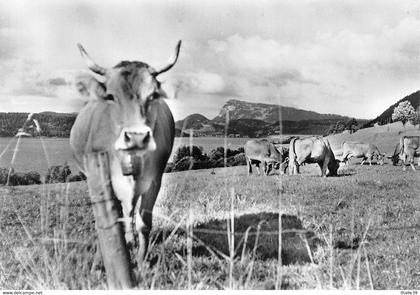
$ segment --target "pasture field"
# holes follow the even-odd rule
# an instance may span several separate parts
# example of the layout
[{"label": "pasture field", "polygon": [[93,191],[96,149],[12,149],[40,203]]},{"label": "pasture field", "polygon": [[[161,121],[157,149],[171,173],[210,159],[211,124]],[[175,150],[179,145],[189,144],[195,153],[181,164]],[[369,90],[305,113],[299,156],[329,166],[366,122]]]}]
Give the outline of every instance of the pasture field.
[{"label": "pasture field", "polygon": [[[272,289],[280,286],[285,289],[358,289],[417,289],[420,285],[420,237],[418,233],[420,225],[420,190],[419,171],[415,172],[388,165],[350,165],[339,170],[339,177],[320,178],[317,165],[305,165],[300,176],[247,176],[246,166],[215,169],[215,175],[210,170],[188,171],[165,174],[161,191],[155,208],[154,225],[147,265],[135,274],[140,288],[165,289]],[[98,271],[91,272],[96,238],[86,182],[64,184],[5,188],[0,188],[1,203],[0,212],[0,289],[106,289],[106,278]],[[234,213],[235,255],[229,255],[227,222],[231,213],[231,197],[233,197]],[[185,232],[187,220],[192,220],[193,232],[201,241],[195,241],[189,249]],[[282,213],[282,264],[279,268],[278,251],[278,212]],[[255,229],[246,234],[246,229],[251,226]],[[255,234],[259,223],[262,230]]]},{"label": "pasture field", "polygon": [[[382,165],[357,165],[361,160],[352,160],[350,165],[339,169],[339,177],[321,178],[318,165],[304,165],[299,176],[275,175],[265,177],[254,175],[248,176],[245,166],[207,170],[188,171],[165,174],[155,209],[151,243],[146,263],[140,271],[134,267],[138,287],[142,289],[277,289],[418,289],[420,285],[420,177],[420,171],[402,171],[402,166]],[[106,289],[106,277],[96,269],[91,270],[95,255],[96,235],[88,190],[85,182],[74,183],[0,188],[0,289]],[[382,152],[392,153],[400,136],[401,126],[391,125],[361,130],[353,134],[341,134],[328,137],[335,152],[339,153],[342,141],[347,140],[374,142]],[[68,140],[45,139],[46,154],[38,139],[22,139],[28,149],[22,144],[16,158],[22,157],[22,167],[43,163],[47,157],[51,163],[62,164],[62,157],[68,152]],[[406,128],[404,134],[420,134],[416,128]],[[194,239],[191,245],[186,229],[192,227]],[[7,141],[1,141],[1,151],[6,151]],[[229,234],[234,235],[234,243],[229,243]],[[279,258],[279,237],[281,237],[281,254]],[[39,144],[36,157],[35,143]],[[233,232],[228,229],[233,222]]]}]

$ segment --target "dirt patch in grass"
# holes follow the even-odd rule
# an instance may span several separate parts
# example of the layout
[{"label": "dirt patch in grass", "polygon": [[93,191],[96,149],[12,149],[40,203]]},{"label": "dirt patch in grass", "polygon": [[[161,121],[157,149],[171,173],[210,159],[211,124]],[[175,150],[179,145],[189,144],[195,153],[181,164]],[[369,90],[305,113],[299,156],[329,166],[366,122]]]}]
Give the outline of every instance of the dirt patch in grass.
[{"label": "dirt patch in grass", "polygon": [[[235,257],[239,257],[244,253],[251,253],[259,260],[278,259],[279,239],[279,213],[266,212],[252,214],[245,214],[234,218],[234,239]],[[281,250],[281,258],[283,266],[296,263],[306,263],[313,262],[313,254],[322,242],[318,239],[313,231],[307,230],[302,226],[302,222],[295,216],[291,215],[282,215],[281,222],[282,239]],[[228,223],[232,220],[224,219],[214,219],[207,222],[196,225],[193,229],[193,234],[195,242],[192,250],[193,256],[210,256],[214,253],[221,253],[227,256],[230,255]],[[156,241],[160,243],[165,235],[163,232],[159,232]],[[177,234],[181,236],[187,236],[183,230],[178,230]],[[181,253],[187,250],[182,248]]]}]

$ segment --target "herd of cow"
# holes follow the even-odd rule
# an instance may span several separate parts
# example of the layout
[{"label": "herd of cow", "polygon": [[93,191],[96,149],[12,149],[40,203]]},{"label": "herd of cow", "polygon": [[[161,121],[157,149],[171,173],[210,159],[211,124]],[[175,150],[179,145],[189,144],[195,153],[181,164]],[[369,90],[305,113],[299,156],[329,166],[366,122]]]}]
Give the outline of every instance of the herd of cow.
[{"label": "herd of cow", "polygon": [[[175,49],[175,53],[169,64],[161,69],[157,70],[145,63],[136,61],[123,61],[111,68],[105,68],[95,63],[89,56],[83,47],[79,45],[80,52],[87,66],[93,74],[83,74],[76,79],[79,93],[87,99],[87,103],[78,115],[71,131],[70,144],[75,158],[82,171],[90,178],[83,158],[89,153],[107,152],[109,160],[109,171],[112,188],[117,198],[121,203],[125,236],[127,244],[139,244],[138,258],[142,261],[147,250],[150,230],[152,225],[152,211],[161,186],[162,175],[173,148],[175,132],[175,123],[169,107],[164,100],[166,96],[157,77],[172,68],[178,59],[181,44],[180,40]],[[374,156],[381,160],[383,156],[374,145],[344,143],[345,153],[340,161],[336,159],[327,139],[320,137],[313,137],[304,139],[295,138],[291,140],[289,149],[281,147],[277,149],[271,142],[262,140],[251,140],[246,144],[245,149],[249,171],[251,172],[251,164],[263,165],[265,174],[269,174],[272,169],[280,169],[284,172],[288,165],[291,174],[299,173],[299,166],[305,163],[318,163],[324,176],[337,174],[337,170],[341,162],[353,157],[363,157],[370,160]],[[408,160],[414,169],[413,160],[419,145],[419,136],[415,137],[403,137],[397,147],[393,156],[394,163],[398,162],[398,158],[404,161]]]},{"label": "herd of cow", "polygon": [[[393,165],[397,165],[400,160],[403,162],[403,168],[405,171],[407,161],[414,171],[414,157],[420,156],[419,145],[419,136],[405,136],[401,137],[395,148],[393,155],[389,156],[379,151],[378,147],[373,144],[347,141],[343,142],[341,149],[342,153],[341,158],[336,157],[333,152],[329,142],[325,137],[314,137],[300,139],[296,137],[292,138],[288,148],[283,146],[278,146],[266,139],[254,139],[247,141],[244,147],[246,160],[248,169],[248,174],[252,174],[252,165],[255,165],[261,175],[260,168],[264,169],[262,174],[267,175],[274,169],[279,169],[281,174],[285,174],[288,167],[290,175],[298,174],[300,166],[307,163],[315,163],[319,165],[321,169],[321,176],[336,176],[340,166],[348,163],[349,159],[354,158],[362,158],[361,166],[368,160],[371,166],[373,158],[382,166],[386,157],[392,160]],[[420,157],[418,163],[420,167]]]}]

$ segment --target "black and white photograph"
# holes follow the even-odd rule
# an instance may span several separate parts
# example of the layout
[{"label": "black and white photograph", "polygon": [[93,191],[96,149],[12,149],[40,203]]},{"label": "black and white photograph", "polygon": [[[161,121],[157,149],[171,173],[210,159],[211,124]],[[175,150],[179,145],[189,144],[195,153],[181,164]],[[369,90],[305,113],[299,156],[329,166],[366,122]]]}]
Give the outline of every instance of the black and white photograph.
[{"label": "black and white photograph", "polygon": [[1,0],[0,5],[0,289],[3,294],[45,294],[59,290],[309,290],[322,291],[393,290],[398,294],[419,294],[420,281],[420,1],[414,0],[166,0]]}]

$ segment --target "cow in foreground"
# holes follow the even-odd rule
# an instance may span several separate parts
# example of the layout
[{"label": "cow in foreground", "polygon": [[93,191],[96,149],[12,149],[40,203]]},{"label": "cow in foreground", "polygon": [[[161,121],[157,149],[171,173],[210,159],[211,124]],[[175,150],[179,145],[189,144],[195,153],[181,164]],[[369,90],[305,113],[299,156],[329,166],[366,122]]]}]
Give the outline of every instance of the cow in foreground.
[{"label": "cow in foreground", "polygon": [[303,139],[293,138],[290,143],[289,152],[289,175],[299,174],[299,167],[305,163],[317,163],[321,169],[321,176],[337,176],[337,171],[340,165],[340,161],[336,159],[329,143],[327,139],[322,137],[312,137]]},{"label": "cow in foreground", "polygon": [[280,174],[284,174],[287,168],[287,150],[281,146],[279,151],[272,142],[265,139],[260,140],[254,139],[246,142],[244,148],[245,154],[248,170],[248,175],[252,174],[252,164],[256,165],[259,176],[260,174],[260,164],[263,168],[264,175],[268,175],[272,169],[280,169]]},{"label": "cow in foreground", "polygon": [[[173,116],[167,104],[163,99],[166,95],[157,79],[158,75],[171,69],[178,59],[181,41],[176,47],[174,56],[167,66],[157,70],[145,63],[136,61],[123,61],[111,68],[104,68],[96,64],[88,55],[82,46],[78,45],[81,54],[89,69],[97,75],[98,79],[89,74],[82,75],[76,79],[76,85],[82,96],[88,97],[88,102],[79,113],[71,130],[70,143],[75,159],[81,170],[85,172],[83,158],[84,154],[104,151],[108,152],[110,164],[110,176],[114,193],[121,203],[125,233],[127,243],[134,243],[133,223],[138,234],[139,252],[139,260],[143,260],[147,250],[149,235],[152,224],[152,212],[161,184],[162,175],[173,146],[175,132]],[[138,212],[134,210],[139,200],[141,201]]]},{"label": "cow in foreground", "polygon": [[[392,156],[387,156],[393,161],[393,165],[397,165],[401,159],[403,163],[403,170],[407,169],[406,168],[406,163],[408,159],[408,161],[413,170],[415,170],[414,163],[414,157],[419,156],[420,157],[420,148],[419,149],[420,136],[402,136],[399,142],[396,146],[394,152]],[[420,167],[420,158],[419,158],[418,164]]]},{"label": "cow in foreground", "polygon": [[376,145],[368,143],[353,142],[345,141],[342,145],[343,156],[341,160],[346,163],[353,157],[358,158],[363,158],[361,165],[363,165],[367,159],[372,166],[372,160],[374,157],[380,165],[384,165],[384,160],[385,154],[380,153],[380,152]]}]

